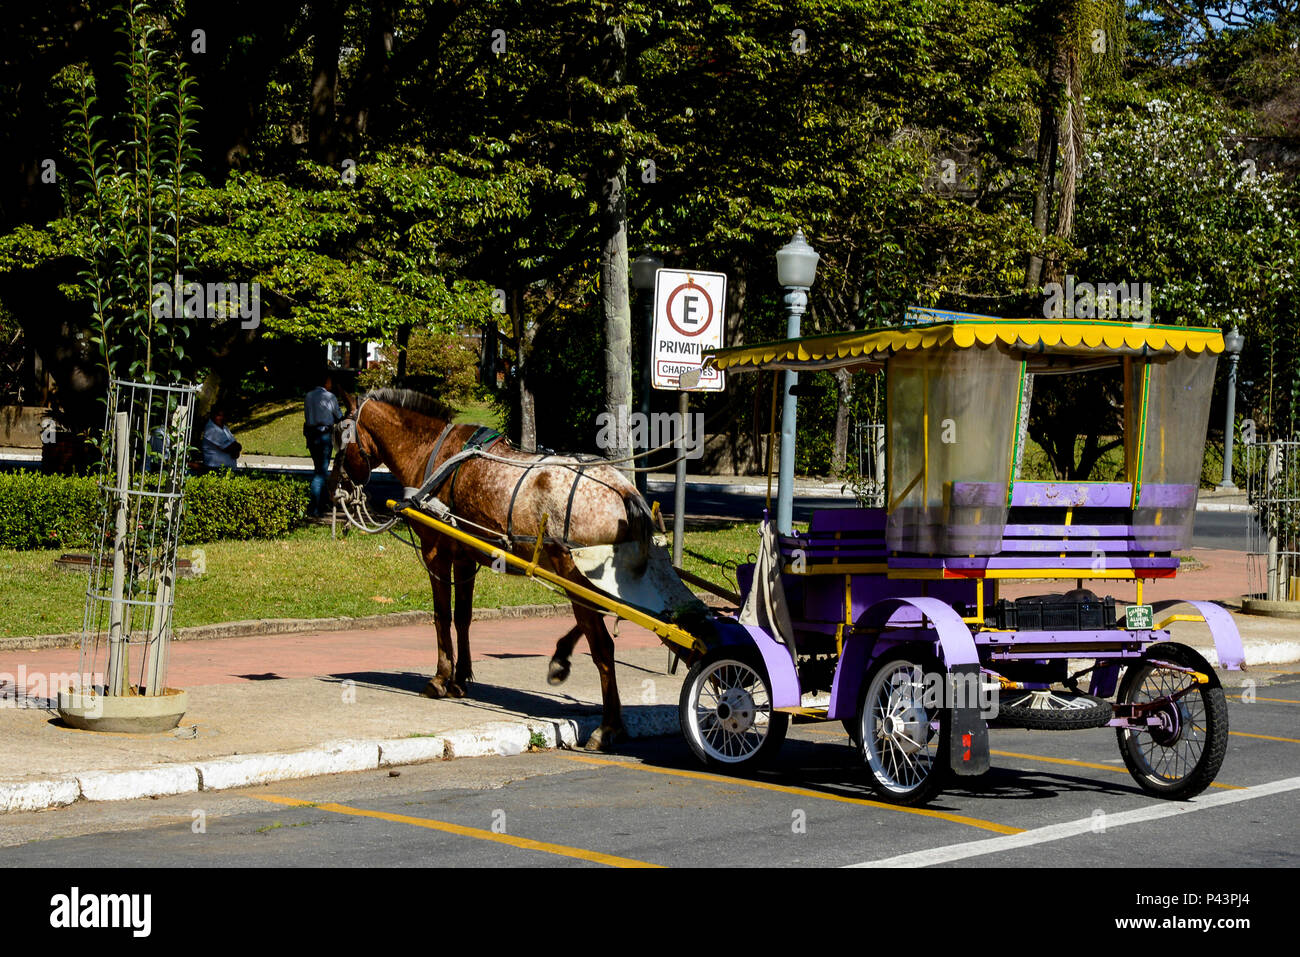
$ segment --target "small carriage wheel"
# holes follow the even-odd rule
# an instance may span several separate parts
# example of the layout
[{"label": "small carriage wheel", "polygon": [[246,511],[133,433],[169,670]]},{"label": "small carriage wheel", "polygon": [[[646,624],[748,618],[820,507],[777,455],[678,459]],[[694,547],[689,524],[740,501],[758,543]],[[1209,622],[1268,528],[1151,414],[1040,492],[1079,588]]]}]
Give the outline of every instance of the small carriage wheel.
[{"label": "small carriage wheel", "polygon": [[1000,692],[996,721],[999,726],[1041,730],[1079,730],[1105,726],[1114,715],[1110,702],[1087,694],[1047,689],[1043,690],[1012,690]]},{"label": "small carriage wheel", "polygon": [[750,649],[732,647],[715,649],[691,667],[683,685],[679,705],[679,714],[682,731],[693,753],[707,766],[718,769],[736,769],[747,766],[757,766],[769,759],[779,750],[788,730],[789,714],[775,710],[769,680],[756,652]]},{"label": "small carriage wheel", "polygon": [[864,680],[864,688],[859,705],[856,741],[870,773],[875,790],[887,801],[902,805],[923,804],[941,788],[948,768],[948,742],[951,714],[943,705],[942,694],[938,703],[927,700],[926,689],[942,688],[940,681],[926,681],[926,675],[941,675],[945,670],[933,654],[918,649],[898,648],[886,654],[872,666]]},{"label": "small carriage wheel", "polygon": [[[1213,782],[1223,762],[1228,742],[1228,712],[1226,698],[1212,667],[1197,651],[1178,643],[1160,643],[1148,647],[1141,661],[1127,667],[1118,692],[1117,703],[1126,704],[1155,701],[1191,689],[1156,712],[1163,719],[1160,727],[1144,732],[1117,727],[1117,737],[1121,755],[1132,777],[1149,794],[1172,799],[1185,799],[1199,794]],[[1197,685],[1191,676],[1158,664],[1162,661],[1199,671],[1211,677],[1208,685]]]}]

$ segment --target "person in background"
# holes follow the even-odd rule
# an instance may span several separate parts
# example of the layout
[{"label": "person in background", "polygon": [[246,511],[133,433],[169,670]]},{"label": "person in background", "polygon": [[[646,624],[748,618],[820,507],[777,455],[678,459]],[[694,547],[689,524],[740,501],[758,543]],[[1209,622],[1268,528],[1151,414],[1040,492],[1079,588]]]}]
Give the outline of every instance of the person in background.
[{"label": "person in background", "polygon": [[311,499],[310,514],[316,517],[324,515],[328,509],[326,503],[322,501],[322,494],[329,477],[331,452],[333,447],[333,428],[343,417],[337,398],[333,392],[332,376],[327,369],[318,386],[307,394],[305,401],[305,415],[304,434],[309,452],[313,460],[314,472],[310,488]]},{"label": "person in background", "polygon": [[242,448],[226,425],[226,413],[224,408],[219,406],[214,408],[202,434],[201,444],[204,470],[221,469],[232,469],[237,467]]}]

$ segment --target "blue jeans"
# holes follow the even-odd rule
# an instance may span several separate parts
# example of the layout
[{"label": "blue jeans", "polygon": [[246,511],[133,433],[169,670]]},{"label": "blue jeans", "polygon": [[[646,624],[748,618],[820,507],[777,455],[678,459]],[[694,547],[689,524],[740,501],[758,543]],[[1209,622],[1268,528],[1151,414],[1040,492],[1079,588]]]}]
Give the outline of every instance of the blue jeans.
[{"label": "blue jeans", "polygon": [[323,514],[327,505],[322,500],[322,495],[330,473],[330,459],[333,443],[331,432],[326,431],[318,436],[309,436],[307,443],[313,462],[314,470],[310,488],[312,514]]}]

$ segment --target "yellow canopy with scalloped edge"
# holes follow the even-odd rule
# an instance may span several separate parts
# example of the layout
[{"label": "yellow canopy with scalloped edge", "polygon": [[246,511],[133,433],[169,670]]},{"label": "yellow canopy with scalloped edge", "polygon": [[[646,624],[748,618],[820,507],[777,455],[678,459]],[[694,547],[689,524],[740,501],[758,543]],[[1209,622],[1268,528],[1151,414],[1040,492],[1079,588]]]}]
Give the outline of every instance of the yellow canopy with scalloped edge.
[{"label": "yellow canopy with scalloped edge", "polygon": [[919,324],[903,327],[817,336],[705,351],[703,358],[705,366],[738,371],[880,368],[892,353],[905,350],[923,350],[948,347],[998,346],[1008,351],[1085,360],[1110,357],[1174,355],[1181,352],[1218,355],[1224,348],[1222,332],[1214,329],[1094,320],[991,320]]}]

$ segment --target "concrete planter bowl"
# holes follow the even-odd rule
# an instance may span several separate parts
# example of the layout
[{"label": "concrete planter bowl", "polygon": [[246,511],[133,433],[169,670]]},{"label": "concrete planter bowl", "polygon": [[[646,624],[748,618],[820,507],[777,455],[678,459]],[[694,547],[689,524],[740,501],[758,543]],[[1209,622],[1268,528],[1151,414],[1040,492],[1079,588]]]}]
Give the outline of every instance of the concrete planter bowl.
[{"label": "concrete planter bowl", "polygon": [[1244,598],[1241,612],[1247,614],[1292,619],[1300,619],[1300,601],[1284,600],[1270,600],[1250,598]]},{"label": "concrete planter bowl", "polygon": [[188,708],[188,693],[182,689],[165,688],[162,694],[150,696],[135,694],[124,696],[106,696],[79,690],[60,690],[58,697],[58,712],[63,721],[72,727],[83,730],[148,734],[169,731],[177,727]]}]

